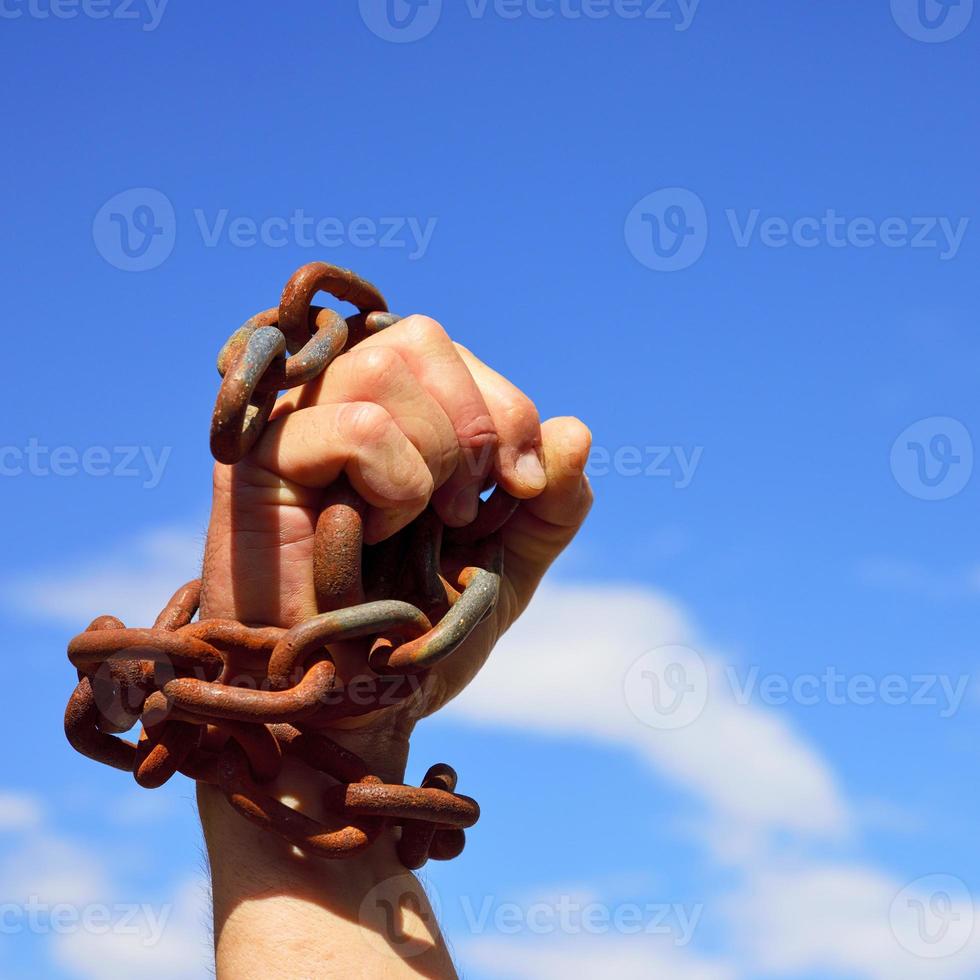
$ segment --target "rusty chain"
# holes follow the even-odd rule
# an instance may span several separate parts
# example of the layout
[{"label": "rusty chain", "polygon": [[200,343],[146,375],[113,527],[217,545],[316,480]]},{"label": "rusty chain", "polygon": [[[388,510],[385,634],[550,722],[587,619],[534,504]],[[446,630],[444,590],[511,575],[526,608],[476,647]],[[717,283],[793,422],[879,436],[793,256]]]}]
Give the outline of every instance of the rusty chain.
[{"label": "rusty chain", "polygon": [[[220,788],[235,811],[304,851],[327,858],[350,857],[371,845],[387,826],[399,826],[398,857],[409,870],[459,855],[480,810],[474,800],[456,793],[457,774],[444,763],[431,767],[419,787],[385,784],[365,763],[326,734],[334,723],[400,704],[419,694],[432,668],[452,655],[498,601],[503,550],[498,532],[518,504],[499,488],[481,505],[477,519],[467,528],[446,530],[431,508],[388,541],[366,548],[362,537],[366,505],[343,478],[326,492],[314,540],[314,576],[319,614],[288,629],[197,617],[202,585],[198,579],[178,589],[149,629],[131,629],[113,616],[100,616],[68,644],[68,657],[79,675],[65,714],[65,735],[78,753],[132,774],[142,788],[159,788],[178,772]],[[217,461],[232,464],[243,458],[261,434],[280,392],[313,381],[346,349],[398,321],[376,288],[350,271],[319,262],[299,268],[286,285],[279,306],[254,315],[228,338],[217,359],[222,382],[211,422],[211,450]],[[324,795],[329,823],[319,822],[278,800],[268,788],[280,773],[285,756],[337,781]],[[330,648],[338,643],[359,652],[364,674],[343,682]],[[351,318],[311,303],[321,290],[359,310]],[[142,727],[136,744],[120,736],[138,724]],[[463,568],[452,582],[442,574],[448,566]]]}]

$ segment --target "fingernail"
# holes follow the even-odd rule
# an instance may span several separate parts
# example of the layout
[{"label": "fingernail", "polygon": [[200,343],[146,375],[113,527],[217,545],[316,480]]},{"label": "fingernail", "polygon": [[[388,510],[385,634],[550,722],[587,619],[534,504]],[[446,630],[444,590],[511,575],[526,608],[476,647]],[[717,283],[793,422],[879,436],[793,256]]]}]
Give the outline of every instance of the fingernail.
[{"label": "fingernail", "polygon": [[529,450],[518,458],[515,467],[516,473],[521,482],[525,484],[530,490],[543,490],[547,483],[547,478],[543,467],[535,451]]},{"label": "fingernail", "polygon": [[453,516],[461,526],[469,525],[476,518],[479,504],[479,487],[475,484],[470,484],[458,493],[452,502],[450,509]]}]

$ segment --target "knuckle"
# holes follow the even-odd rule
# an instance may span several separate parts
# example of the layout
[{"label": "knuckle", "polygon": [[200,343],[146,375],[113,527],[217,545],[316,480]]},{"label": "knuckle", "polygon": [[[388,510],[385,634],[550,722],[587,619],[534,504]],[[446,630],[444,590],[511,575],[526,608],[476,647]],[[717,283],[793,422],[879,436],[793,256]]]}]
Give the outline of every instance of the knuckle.
[{"label": "knuckle", "polygon": [[499,444],[499,436],[492,419],[488,413],[484,412],[472,417],[457,427],[457,440],[459,448],[465,451],[481,453],[490,453],[495,452]]},{"label": "knuckle", "polygon": [[457,468],[460,454],[459,447],[456,443],[442,445],[437,454],[430,464],[430,468],[436,476],[436,483],[440,486],[450,478]]},{"label": "knuckle", "polygon": [[357,401],[338,406],[338,423],[356,443],[377,443],[385,435],[391,423],[391,419],[386,410],[376,403],[364,401]]},{"label": "knuckle", "polygon": [[448,341],[448,335],[444,328],[435,320],[427,316],[417,314],[408,317],[399,324],[408,338],[414,345],[424,347],[442,344]]},{"label": "knuckle", "polygon": [[389,347],[381,346],[358,348],[350,352],[351,361],[348,369],[356,374],[359,379],[372,382],[380,381],[391,375],[399,366],[400,358],[396,351]]},{"label": "knuckle", "polygon": [[509,431],[522,434],[537,430],[540,424],[539,414],[535,405],[526,395],[515,390],[499,407],[499,411],[503,426]]}]

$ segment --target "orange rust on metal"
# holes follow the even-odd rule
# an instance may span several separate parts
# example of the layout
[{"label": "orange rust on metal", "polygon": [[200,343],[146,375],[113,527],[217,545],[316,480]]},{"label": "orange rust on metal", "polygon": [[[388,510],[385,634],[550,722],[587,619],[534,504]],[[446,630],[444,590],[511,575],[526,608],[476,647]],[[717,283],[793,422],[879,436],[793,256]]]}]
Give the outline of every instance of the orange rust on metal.
[{"label": "orange rust on metal", "polygon": [[246,756],[239,746],[232,739],[221,753],[217,768],[219,785],[230,803],[241,815],[260,826],[272,831],[303,850],[324,858],[340,858],[350,856],[366,849],[380,834],[383,828],[383,821],[369,818],[353,821],[338,829],[332,829],[289,807],[262,791],[251,777]]},{"label": "orange rust on metal", "polygon": [[[424,866],[428,859],[438,829],[436,825],[422,820],[411,819],[404,822],[401,835],[397,845],[398,856],[404,866],[410,870],[417,870]],[[437,764],[429,769],[420,785],[422,789],[438,789],[451,793],[456,789],[457,775],[452,768],[444,764]]]},{"label": "orange rust on metal", "polygon": [[170,631],[174,631],[190,623],[198,609],[200,601],[202,583],[200,579],[196,579],[180,587],[170,599],[153,624],[153,628]]},{"label": "orange rust on metal", "polygon": [[408,603],[391,600],[384,600],[323,613],[294,627],[283,635],[271,653],[268,665],[268,677],[273,687],[279,690],[288,688],[292,674],[308,657],[328,644],[390,632],[413,638],[424,634],[431,629],[431,623],[421,611]]},{"label": "orange rust on metal", "polygon": [[327,804],[338,813],[383,817],[400,822],[405,820],[422,819],[441,827],[467,828],[476,823],[479,817],[479,808],[475,801],[467,797],[433,788],[419,788],[401,785],[355,783],[330,789],[327,794]]},{"label": "orange rust on metal", "polygon": [[[143,788],[159,787],[177,772],[221,788],[238,813],[311,854],[337,859],[364,850],[388,827],[401,828],[396,847],[405,867],[420,868],[427,859],[446,860],[459,854],[480,810],[472,799],[456,794],[456,772],[442,764],[430,768],[420,787],[384,784],[362,759],[332,739],[335,723],[386,709],[423,694],[428,671],[451,655],[495,604],[499,590],[503,549],[497,534],[519,503],[498,488],[483,505],[470,528],[447,530],[431,510],[386,542],[365,548],[362,529],[368,508],[344,477],[325,492],[314,540],[314,578],[319,614],[288,629],[220,619],[197,620],[202,581],[191,581],[176,591],[150,629],[130,629],[113,616],[101,616],[68,644],[68,655],[80,678],[64,715],[67,739],[81,754],[131,773]],[[286,285],[280,305],[253,316],[224,344],[217,363],[223,378],[212,421],[212,452],[218,461],[233,464],[249,451],[270,416],[278,392],[315,380],[345,348],[398,322],[375,287],[350,272],[321,262],[301,268]],[[324,791],[330,817],[322,823],[279,802],[273,789],[285,755],[338,784]],[[319,290],[354,304],[360,312],[346,320],[334,311],[309,305]],[[138,745],[116,736],[142,722]]]},{"label": "orange rust on metal", "polygon": [[342,476],[325,492],[323,506],[316,525],[313,563],[314,579],[318,608],[327,612],[364,603],[361,563],[363,546],[363,524],[367,506],[350,485],[346,477]]},{"label": "orange rust on metal", "polygon": [[283,291],[280,302],[278,319],[279,327],[286,338],[288,348],[292,353],[300,350],[306,342],[308,334],[307,321],[311,301],[317,292],[325,291],[342,301],[351,302],[363,314],[387,312],[387,303],[377,288],[351,271],[322,262],[313,262],[302,267],[293,274]]},{"label": "orange rust on metal", "polygon": [[298,684],[286,691],[265,691],[219,685],[192,678],[178,678],[167,682],[163,688],[163,694],[179,708],[204,718],[251,722],[257,724],[298,722],[315,714],[335,688],[335,667],[329,660],[322,660],[312,665]]}]

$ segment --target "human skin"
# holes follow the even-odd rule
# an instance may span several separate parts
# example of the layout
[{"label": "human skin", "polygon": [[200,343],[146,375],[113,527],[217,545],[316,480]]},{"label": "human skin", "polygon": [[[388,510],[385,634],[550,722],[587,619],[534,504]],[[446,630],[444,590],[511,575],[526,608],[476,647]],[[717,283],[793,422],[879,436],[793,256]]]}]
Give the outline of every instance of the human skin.
[{"label": "human skin", "polygon": [[[530,398],[459,345],[433,319],[412,315],[340,356],[318,380],[282,396],[262,437],[247,458],[234,466],[215,465],[213,503],[205,557],[201,618],[232,618],[250,624],[289,627],[317,614],[312,565],[314,532],[325,488],[344,475],[369,506],[365,522],[365,541],[375,543],[402,529],[431,503],[448,527],[471,522],[483,487],[494,481],[522,502],[503,530],[505,572],[496,609],[409,700],[370,715],[340,723],[330,736],[364,758],[387,783],[403,781],[411,732],[417,721],[455,697],[480,670],[498,639],[526,607],[548,567],[573,538],[589,511],[593,496],[584,472],[592,437],[576,418],[554,418],[542,423]],[[219,979],[452,978],[457,975],[422,886],[396,859],[394,829],[357,857],[340,860],[312,859],[236,814],[216,788],[199,783],[198,801],[211,866],[217,975]],[[323,816],[322,799],[330,778],[288,762],[271,792],[315,818]]]}]

